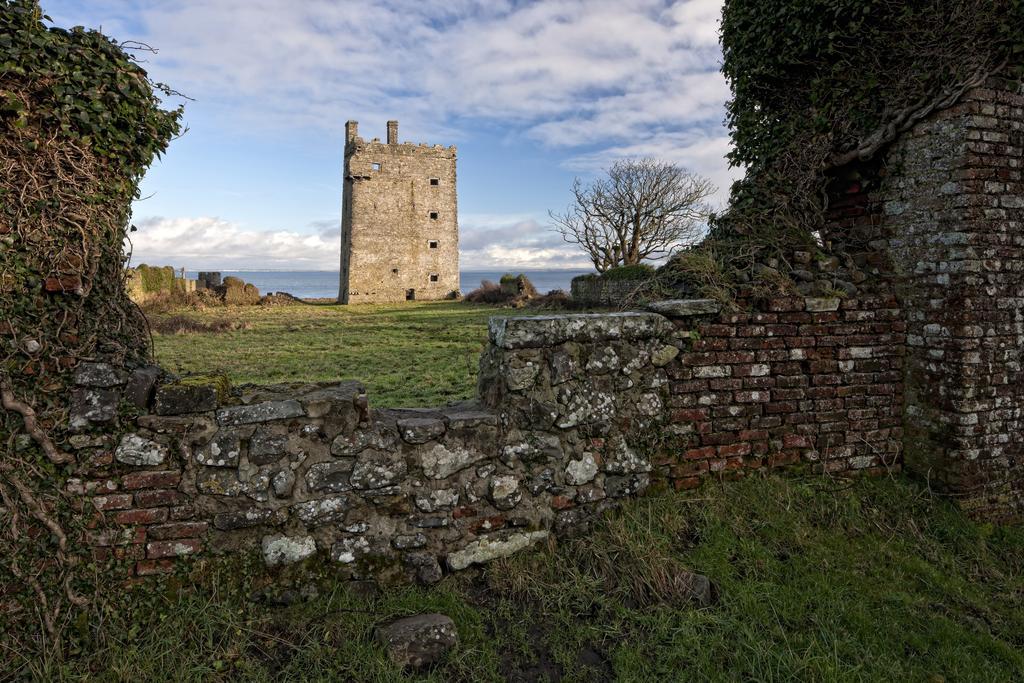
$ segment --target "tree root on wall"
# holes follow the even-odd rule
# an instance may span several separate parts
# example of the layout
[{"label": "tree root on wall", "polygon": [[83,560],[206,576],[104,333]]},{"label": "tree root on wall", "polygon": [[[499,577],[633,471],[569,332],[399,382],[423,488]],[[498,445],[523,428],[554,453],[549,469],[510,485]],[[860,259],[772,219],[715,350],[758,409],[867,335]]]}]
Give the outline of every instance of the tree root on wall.
[{"label": "tree root on wall", "polygon": [[38,424],[35,411],[27,404],[16,399],[7,382],[0,379],[0,404],[6,410],[16,412],[21,415],[27,432],[42,449],[44,453],[51,462],[58,465],[75,462],[73,456],[60,450]]}]

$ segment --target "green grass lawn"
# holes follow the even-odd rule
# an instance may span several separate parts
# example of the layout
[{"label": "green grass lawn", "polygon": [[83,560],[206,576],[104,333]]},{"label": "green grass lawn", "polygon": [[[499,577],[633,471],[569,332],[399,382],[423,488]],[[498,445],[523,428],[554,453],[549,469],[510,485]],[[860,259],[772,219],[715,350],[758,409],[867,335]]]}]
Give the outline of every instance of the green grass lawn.
[{"label": "green grass lawn", "polygon": [[[371,404],[380,407],[411,407],[437,405],[474,396],[479,355],[487,336],[487,321],[490,316],[537,314],[533,311],[506,309],[455,302],[414,302],[391,305],[300,305],[269,307],[221,307],[198,311],[181,310],[149,315],[154,331],[155,357],[162,366],[174,372],[225,373],[235,384],[358,379],[367,385]],[[226,331],[162,332],[183,319],[201,327],[226,326]]]},{"label": "green grass lawn", "polygon": [[[416,678],[393,667],[372,637],[375,622],[428,610],[446,613],[457,622],[462,642],[437,668],[421,675],[431,681],[563,680],[568,681],[1020,681],[1024,670],[1024,528],[973,524],[948,502],[932,497],[925,488],[900,478],[839,483],[823,478],[791,479],[769,476],[683,494],[652,494],[607,517],[589,535],[491,564],[483,570],[450,576],[433,588],[392,587],[370,594],[331,579],[328,566],[318,584],[318,597],[284,607],[270,607],[247,598],[257,583],[237,568],[198,572],[136,590],[119,605],[80,621],[75,635],[80,654],[60,666],[49,658],[33,661],[33,676],[41,680],[77,680],[90,673],[97,680],[168,681],[402,681]],[[675,579],[683,569],[707,574],[716,584],[720,599],[710,607],[695,610],[677,592]],[[26,661],[6,655],[9,666],[26,667]],[[192,579],[199,586],[181,589]]]}]

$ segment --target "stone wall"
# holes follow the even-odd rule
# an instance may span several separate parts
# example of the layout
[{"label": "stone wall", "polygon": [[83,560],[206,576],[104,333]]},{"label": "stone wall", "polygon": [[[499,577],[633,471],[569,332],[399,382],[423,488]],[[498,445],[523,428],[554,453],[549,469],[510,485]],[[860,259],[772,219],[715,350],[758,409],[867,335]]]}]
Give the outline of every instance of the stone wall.
[{"label": "stone wall", "polygon": [[371,303],[444,299],[459,290],[459,267],[456,177],[456,148],[397,143],[397,122],[389,122],[389,139],[385,144],[376,139],[365,141],[357,135],[356,123],[349,121],[346,127],[345,165],[343,195],[339,302],[344,303]]},{"label": "stone wall", "polygon": [[898,140],[879,166],[849,169],[837,179],[832,222],[826,233],[885,283],[890,283],[901,302],[907,327],[906,393],[907,467],[960,499],[962,505],[989,519],[1018,514],[1024,505],[1024,454],[1019,436],[1022,429],[1021,383],[1024,340],[1024,235],[1024,184],[1020,181],[1024,156],[1024,92],[1019,84],[993,80],[984,87],[969,92],[959,103],[924,122]]},{"label": "stone wall", "polygon": [[[720,313],[716,303],[704,300],[655,303],[656,312],[493,319],[481,364],[479,401],[432,409],[372,410],[359,382],[266,387],[228,394],[216,382],[158,386],[148,413],[115,443],[112,437],[81,437],[81,461],[89,463],[71,485],[120,528],[93,537],[100,553],[129,554],[140,574],[168,570],[176,557],[260,549],[268,566],[289,563],[318,554],[354,578],[438,580],[445,572],[492,559],[585,524],[594,515],[654,485],[688,489],[707,477],[734,477],[752,469],[799,466],[832,473],[851,470],[877,472],[899,467],[903,325],[894,301],[797,299],[772,300],[763,313]],[[82,391],[118,392],[126,378],[97,367],[81,375]]]}]

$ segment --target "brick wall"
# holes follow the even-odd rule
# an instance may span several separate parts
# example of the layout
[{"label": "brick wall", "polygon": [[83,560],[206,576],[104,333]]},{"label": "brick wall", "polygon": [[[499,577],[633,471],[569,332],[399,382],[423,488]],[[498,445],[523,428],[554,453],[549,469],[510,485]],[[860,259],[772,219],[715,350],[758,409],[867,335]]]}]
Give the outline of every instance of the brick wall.
[{"label": "brick wall", "polygon": [[990,519],[1016,516],[1024,505],[1024,454],[1019,436],[1022,427],[1021,350],[1024,345],[1024,234],[1024,186],[1021,181],[1024,147],[1024,94],[1020,85],[995,79],[968,93],[960,103],[930,118],[902,137],[878,164],[846,170],[835,179],[832,221],[825,233],[897,295],[907,324],[906,391],[906,468],[927,477],[935,486],[958,497],[964,507]]},{"label": "brick wall", "polygon": [[905,322],[894,298],[847,299],[783,298],[767,301],[763,311],[704,316],[700,321],[676,317],[675,324],[691,336],[690,349],[669,367],[671,386],[669,431],[679,436],[680,447],[663,453],[657,465],[675,488],[695,487],[705,475],[719,473],[737,477],[743,470],[803,465],[816,472],[836,473],[851,471],[878,472],[899,469],[902,435],[902,371]]}]

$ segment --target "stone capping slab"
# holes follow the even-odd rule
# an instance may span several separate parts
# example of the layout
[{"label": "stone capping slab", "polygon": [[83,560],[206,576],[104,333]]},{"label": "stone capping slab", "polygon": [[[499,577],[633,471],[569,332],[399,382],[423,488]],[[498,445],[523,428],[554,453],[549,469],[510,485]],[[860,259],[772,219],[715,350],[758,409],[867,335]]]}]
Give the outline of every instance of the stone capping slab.
[{"label": "stone capping slab", "polygon": [[672,334],[674,328],[666,318],[655,313],[643,312],[623,312],[617,313],[582,314],[516,317],[492,317],[489,322],[489,338],[494,345],[504,349],[535,348],[558,345],[569,341],[588,342],[615,341],[619,340],[632,341],[656,338],[666,338]]},{"label": "stone capping slab", "polygon": [[721,303],[712,299],[677,299],[651,302],[646,307],[651,311],[672,318],[719,313],[722,307]]}]

